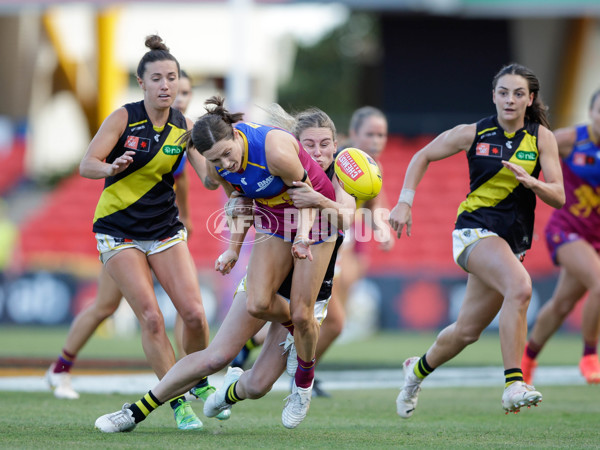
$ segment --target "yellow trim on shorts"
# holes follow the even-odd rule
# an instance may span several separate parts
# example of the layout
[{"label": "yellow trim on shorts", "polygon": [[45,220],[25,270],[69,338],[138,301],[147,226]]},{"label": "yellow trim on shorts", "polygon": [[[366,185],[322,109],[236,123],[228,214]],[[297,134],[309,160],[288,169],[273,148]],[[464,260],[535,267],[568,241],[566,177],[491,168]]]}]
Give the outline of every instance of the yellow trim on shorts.
[{"label": "yellow trim on shorts", "polygon": [[173,244],[179,242],[185,242],[185,239],[181,237],[173,237],[164,242],[156,247],[153,251],[156,252],[160,249],[168,245]]}]

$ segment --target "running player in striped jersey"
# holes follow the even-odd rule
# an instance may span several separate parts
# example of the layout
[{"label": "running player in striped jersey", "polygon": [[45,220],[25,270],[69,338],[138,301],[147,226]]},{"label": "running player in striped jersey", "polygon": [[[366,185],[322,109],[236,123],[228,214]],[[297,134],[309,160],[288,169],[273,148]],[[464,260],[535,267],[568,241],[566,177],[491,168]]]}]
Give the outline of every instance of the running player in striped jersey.
[{"label": "running player in striped jersey", "polygon": [[[187,235],[175,203],[174,172],[181,160],[186,146],[178,141],[193,124],[181,112],[171,107],[178,92],[180,72],[179,64],[158,35],[146,37],[146,46],[150,49],[138,63],[137,80],[144,93],[143,101],[128,104],[116,110],[108,116],[91,142],[80,164],[80,174],[88,179],[105,179],[104,188],[97,205],[93,225],[101,262],[134,311],[140,323],[143,347],[148,361],[160,380],[175,362],[175,354],[165,330],[164,320],[155,295],[152,276],[154,274],[171,299],[175,307],[184,320],[183,347],[189,353],[206,348],[209,340],[209,329],[193,262],[186,243]],[[182,395],[171,400],[178,428],[186,430],[202,428],[202,424]],[[194,168],[202,173],[206,168],[204,162],[197,158],[193,162]],[[196,380],[204,387],[208,386],[208,380]]]},{"label": "running player in striped jersey", "polygon": [[584,303],[582,318],[583,352],[579,365],[580,370],[587,383],[594,384],[600,383],[600,366],[597,349],[600,332],[600,89],[592,95],[589,109],[590,123],[556,130],[555,134],[561,159],[567,203],[560,210],[554,211],[546,227],[546,241],[553,262],[561,267],[558,281],[552,297],[540,310],[523,355],[522,364],[524,378],[527,383],[531,384],[537,363],[536,358],[547,342],[560,327],[568,315],[587,292],[588,296]]},{"label": "running player in striped jersey", "polygon": [[[61,353],[46,373],[45,378],[55,397],[61,399],[79,399],[79,393],[73,389],[70,372],[79,353],[103,321],[111,316],[117,309],[123,296],[116,283],[103,266],[98,279],[96,296],[93,303],[78,313],[72,323]],[[185,226],[190,238],[193,228],[189,215],[188,186],[188,177],[184,169],[186,160],[185,155],[174,173],[176,198],[180,219]],[[179,90],[173,107],[185,114],[191,94],[191,81],[188,75],[182,69],[179,86]],[[181,316],[177,313],[175,325],[175,343],[180,356],[184,355],[183,344],[183,332],[184,326]],[[215,189],[219,186],[207,176],[202,181],[207,189]],[[213,392],[209,388],[204,396]]]},{"label": "running player in striped jersey", "polygon": [[[429,164],[465,150],[469,166],[471,192],[459,207],[453,238],[454,259],[468,274],[466,293],[456,322],[442,330],[434,343],[422,357],[413,357],[404,361],[404,385],[397,399],[397,413],[404,418],[410,418],[415,411],[422,380],[436,368],[456,356],[468,345],[478,340],[479,336],[500,311],[500,340],[506,382],[501,404],[506,412],[518,412],[522,406],[533,406],[542,400],[542,395],[531,386],[524,383],[520,365],[527,334],[526,314],[532,291],[530,276],[520,262],[531,245],[536,197],[555,208],[560,208],[565,203],[565,197],[556,141],[548,126],[545,108],[539,96],[539,80],[529,69],[517,64],[512,64],[502,68],[494,78],[492,96],[497,113],[474,124],[460,125],[443,133],[414,155],[407,169],[403,187],[397,204],[390,214],[390,223],[400,238],[403,228],[410,237],[412,225],[411,208],[416,187],[424,175]],[[546,181],[537,179],[541,170]]]}]

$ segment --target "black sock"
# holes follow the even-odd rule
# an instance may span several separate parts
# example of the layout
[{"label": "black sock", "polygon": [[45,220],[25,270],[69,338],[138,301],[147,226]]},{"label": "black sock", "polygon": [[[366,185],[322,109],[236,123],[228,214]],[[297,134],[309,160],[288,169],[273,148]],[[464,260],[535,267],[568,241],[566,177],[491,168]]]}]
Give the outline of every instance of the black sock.
[{"label": "black sock", "polygon": [[131,405],[129,408],[132,412],[136,424],[142,421],[155,409],[162,404],[152,393],[150,390],[148,393],[143,396],[140,400]]}]

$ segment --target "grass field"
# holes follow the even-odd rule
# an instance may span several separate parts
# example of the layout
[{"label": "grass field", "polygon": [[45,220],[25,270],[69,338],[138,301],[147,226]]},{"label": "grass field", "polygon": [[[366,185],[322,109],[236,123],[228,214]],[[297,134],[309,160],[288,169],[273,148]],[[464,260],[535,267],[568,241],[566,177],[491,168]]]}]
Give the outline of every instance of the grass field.
[{"label": "grass field", "polygon": [[[600,436],[597,420],[600,410],[600,403],[594,400],[597,396],[597,386],[574,386],[570,387],[545,387],[542,406],[504,416],[500,406],[501,388],[423,389],[416,414],[409,420],[400,419],[395,412],[396,390],[336,391],[332,399],[314,398],[307,418],[297,429],[287,430],[280,423],[284,393],[274,392],[259,400],[247,401],[235,406],[231,420],[224,422],[205,418],[204,430],[183,432],[176,430],[169,406],[163,406],[132,432],[106,435],[94,429],[93,424],[98,416],[119,409],[123,402],[137,400],[116,395],[103,396],[85,393],[79,401],[62,401],[53,398],[51,394],[24,395],[20,393],[0,393],[0,445],[4,448],[197,448],[209,449],[238,448],[443,448],[599,448]],[[201,405],[194,407],[201,418]]]},{"label": "grass field", "polygon": [[[0,448],[220,448],[465,448],[600,448],[600,430],[596,422],[600,412],[599,386],[543,386],[544,400],[539,408],[526,409],[517,415],[504,415],[500,403],[502,386],[492,387],[428,388],[425,383],[415,416],[408,420],[399,419],[394,410],[398,389],[374,389],[354,391],[335,390],[331,399],[315,398],[306,420],[296,430],[287,430],[280,423],[285,392],[273,392],[258,401],[247,401],[235,406],[232,418],[224,423],[206,418],[204,430],[181,432],[175,428],[170,408],[164,405],[131,433],[108,435],[99,432],[92,426],[98,416],[119,409],[123,403],[137,400],[137,396],[84,394],[76,401],[57,400],[48,392],[0,392]],[[435,337],[435,333],[402,332],[377,334],[359,342],[336,343],[321,365],[328,370],[359,368],[399,368],[404,357],[423,354]],[[60,350],[68,328],[37,328],[1,327],[0,332],[0,360],[12,357],[54,358]],[[127,338],[94,336],[80,356],[80,360],[120,358],[143,359],[139,336]],[[456,366],[502,366],[497,333],[486,333],[479,342],[471,346],[448,365]],[[582,345],[578,335],[558,334],[549,344],[540,357],[540,365],[577,365]],[[202,405],[194,406],[202,419]],[[41,376],[46,367],[38,367]]]}]

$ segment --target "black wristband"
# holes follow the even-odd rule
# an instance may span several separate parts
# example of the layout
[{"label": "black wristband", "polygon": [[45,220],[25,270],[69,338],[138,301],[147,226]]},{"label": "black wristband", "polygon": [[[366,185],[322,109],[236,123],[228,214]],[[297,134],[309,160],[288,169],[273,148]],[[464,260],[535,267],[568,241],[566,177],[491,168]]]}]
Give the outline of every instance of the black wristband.
[{"label": "black wristband", "polygon": [[[304,170],[304,175],[302,179],[299,181],[304,182],[307,180],[308,176],[308,174],[306,170]],[[296,188],[299,186],[295,186],[294,185],[290,186],[290,188]]]}]

